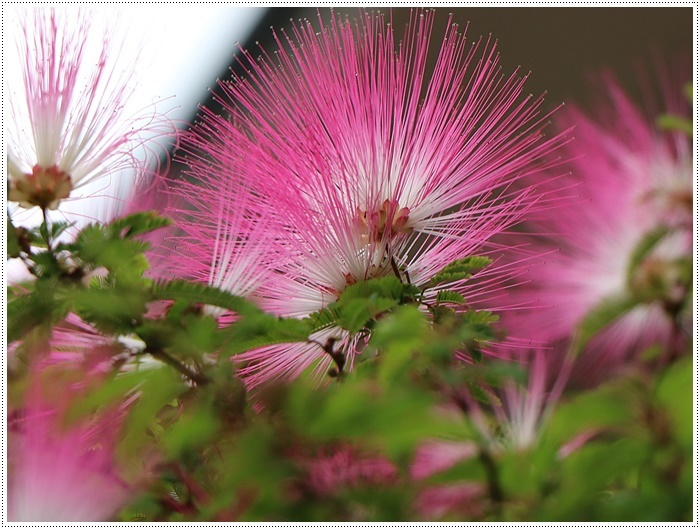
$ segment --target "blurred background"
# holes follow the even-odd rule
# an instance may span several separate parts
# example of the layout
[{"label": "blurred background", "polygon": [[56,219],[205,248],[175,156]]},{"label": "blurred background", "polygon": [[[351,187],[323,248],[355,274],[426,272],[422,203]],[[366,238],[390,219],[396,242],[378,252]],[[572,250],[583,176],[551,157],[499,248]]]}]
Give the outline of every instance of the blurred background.
[{"label": "blurred background", "polygon": [[[436,19],[433,31],[433,60],[436,56],[450,16],[473,40],[490,35],[497,39],[504,71],[508,73],[520,65],[523,72],[532,71],[526,89],[535,94],[547,92],[546,104],[550,109],[564,101],[583,105],[592,100],[592,80],[604,70],[613,71],[631,95],[641,101],[640,77],[653,71],[654,60],[692,62],[693,22],[692,8],[655,7],[651,8],[606,8],[446,7],[436,9]],[[307,18],[317,25],[319,14],[326,23],[334,13],[352,19],[358,16],[360,8],[253,8],[257,17],[250,17],[249,34],[229,32],[230,54],[237,52],[233,42],[238,41],[255,56],[259,46],[269,51],[276,49],[272,30],[289,29],[295,20]],[[391,14],[395,30],[400,36],[409,19],[412,8],[378,8],[369,9]],[[225,79],[230,77],[229,67],[239,75],[246,75],[235,60],[221,65],[217,77]],[[251,8],[228,7],[231,20],[252,14]],[[217,107],[211,96],[199,102],[213,108]],[[202,79],[202,84],[217,90],[213,79]],[[180,168],[174,164],[171,173],[174,177]],[[193,108],[190,121],[197,116]]]},{"label": "blurred background", "polygon": [[[534,94],[548,92],[545,104],[551,109],[563,101],[585,104],[591,97],[591,77],[606,69],[614,71],[631,94],[639,99],[638,71],[650,71],[653,55],[666,59],[692,61],[693,13],[690,7],[613,8],[437,7],[433,50],[436,54],[450,14],[458,25],[473,39],[490,34],[497,39],[504,71],[509,73],[520,64],[523,72],[533,72],[525,88]],[[257,55],[259,46],[270,52],[276,49],[272,31],[291,28],[292,20],[307,18],[317,25],[319,14],[325,22],[332,16],[331,9],[306,7],[284,8],[248,7],[213,4],[189,4],[155,5],[123,4],[117,6],[91,5],[92,37],[98,50],[104,27],[118,44],[116,71],[126,72],[135,65],[134,92],[127,105],[135,114],[149,108],[164,113],[182,130],[197,119],[198,104],[216,108],[212,98],[217,88],[216,79],[230,79],[230,69],[245,75],[235,58],[240,46]],[[3,32],[4,104],[19,93],[16,87],[20,80],[21,63],[23,39],[19,21],[27,6],[8,6],[3,12]],[[396,32],[401,36],[412,8],[369,8],[391,14]],[[172,137],[159,138],[161,162],[173,152]],[[352,19],[360,13],[359,8],[337,8],[334,12]],[[181,169],[176,163],[170,167],[170,175],[176,178]],[[113,193],[100,182],[95,190],[108,195]],[[59,8],[76,11],[80,7],[73,5]]]},{"label": "blurred background", "polygon": [[[468,26],[468,35],[475,40],[481,35],[497,37],[504,71],[510,71],[520,64],[524,72],[533,71],[527,86],[533,94],[548,91],[547,103],[552,107],[563,101],[586,102],[590,89],[589,78],[604,69],[613,70],[632,93],[640,96],[636,89],[638,68],[649,70],[653,54],[668,59],[685,55],[683,60],[692,61],[693,8],[664,7],[622,8],[441,7],[437,8],[433,50],[437,51],[450,14],[461,28]],[[250,50],[256,56],[258,45],[269,51],[276,49],[272,29],[290,29],[293,20],[307,18],[318,24],[318,15],[328,22],[332,9],[306,7],[284,8],[249,7],[212,4],[189,4],[155,5],[90,5],[95,45],[99,49],[103,26],[118,44],[117,71],[128,71],[136,62],[135,91],[127,105],[135,112],[154,107],[164,113],[182,129],[196,119],[198,104],[213,106],[210,89],[216,90],[216,78],[230,78],[229,68],[243,74],[235,59],[239,46]],[[16,46],[23,42],[19,19],[29,6],[8,6],[3,12],[3,31],[4,103],[16,93],[16,83],[21,83],[21,75],[11,73],[19,70],[22,53]],[[402,34],[412,8],[368,8],[391,14],[396,32]],[[352,19],[359,15],[359,8],[337,8],[334,12]],[[73,5],[59,8],[76,12],[81,7]]]},{"label": "blurred background", "polygon": [[[468,33],[473,39],[491,34],[498,39],[504,71],[512,70],[520,64],[525,71],[532,70],[529,85],[533,94],[548,90],[550,101],[570,100],[585,101],[589,91],[588,78],[602,69],[612,69],[627,86],[636,84],[636,70],[640,67],[648,67],[654,52],[667,59],[685,53],[685,60],[691,61],[693,26],[692,8],[622,8],[618,7],[604,8],[456,7],[437,8],[434,32],[436,51],[451,12],[454,21],[463,29],[469,23]],[[330,9],[300,8],[270,8],[251,37],[249,48],[254,48],[255,41],[268,48],[273,46],[270,27],[287,28],[292,24],[289,19],[306,18],[315,20],[319,11],[325,21],[330,17]],[[410,15],[411,8],[369,8],[392,14],[395,29],[400,35]],[[357,8],[335,8],[336,13],[353,18],[360,12]]]}]

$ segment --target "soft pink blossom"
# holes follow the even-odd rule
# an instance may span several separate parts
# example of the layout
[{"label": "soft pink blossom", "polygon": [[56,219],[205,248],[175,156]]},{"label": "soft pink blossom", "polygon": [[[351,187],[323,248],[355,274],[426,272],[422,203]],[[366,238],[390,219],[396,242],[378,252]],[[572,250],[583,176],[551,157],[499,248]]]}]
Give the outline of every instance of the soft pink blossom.
[{"label": "soft pink blossom", "polygon": [[[132,170],[144,162],[137,159],[135,150],[143,146],[147,135],[156,131],[164,122],[156,115],[130,116],[125,111],[125,105],[133,92],[130,71],[120,71],[115,68],[116,59],[122,49],[113,41],[108,28],[101,27],[95,14],[85,11],[66,11],[53,8],[35,8],[19,12],[22,28],[17,44],[21,71],[4,73],[22,81],[21,89],[9,92],[9,126],[5,130],[7,145],[7,162],[10,181],[9,199],[25,207],[37,205],[53,210],[75,190],[90,182],[107,175],[116,176],[125,169]],[[102,45],[94,50],[88,43],[90,35],[102,33]]]},{"label": "soft pink blossom", "polygon": [[[542,266],[532,267],[533,288],[522,293],[523,298],[537,299],[539,308],[522,314],[514,330],[542,343],[549,343],[557,349],[565,348],[585,317],[602,304],[632,296],[638,303],[619,317],[613,318],[592,340],[578,363],[573,377],[590,381],[599,379],[626,359],[655,344],[673,350],[683,338],[682,306],[689,288],[682,278],[684,266],[689,266],[692,244],[692,155],[688,138],[682,133],[661,131],[652,119],[639,110],[614,79],[605,77],[602,87],[604,95],[592,114],[588,114],[577,108],[570,108],[564,120],[576,123],[576,141],[568,145],[565,156],[571,159],[572,176],[581,182],[577,188],[581,198],[566,207],[549,210],[536,230],[553,236],[539,239],[533,247],[534,252],[551,252]],[[661,72],[666,111],[684,117],[690,110],[682,92],[681,76]],[[631,260],[643,240],[657,230],[666,230],[638,266],[632,267]]]},{"label": "soft pink blossom", "polygon": [[431,440],[418,447],[415,457],[410,468],[410,474],[412,479],[420,480],[451,468],[460,462],[475,457],[478,453],[479,449],[476,443],[469,441]]},{"label": "soft pink blossom", "polygon": [[[115,418],[107,415],[97,420],[65,424],[62,406],[39,395],[38,389],[33,387],[19,417],[12,425],[8,449],[8,520],[15,522],[86,522],[107,521],[134,496],[134,491],[120,476],[114,455],[116,436]],[[67,398],[64,392],[60,398]]]},{"label": "soft pink blossom", "polygon": [[301,466],[306,469],[305,483],[309,490],[319,497],[328,497],[339,493],[344,489],[362,487],[388,485],[393,483],[397,477],[397,470],[393,464],[386,459],[378,455],[364,454],[348,446],[341,446],[336,448],[323,451],[306,460],[301,460]]},{"label": "soft pink blossom", "polygon": [[486,492],[484,483],[465,481],[443,485],[437,485],[429,487],[420,492],[415,502],[414,508],[421,520],[450,519],[465,520],[478,519],[483,515]]},{"label": "soft pink blossom", "polygon": [[[542,98],[523,95],[526,76],[502,74],[494,42],[489,37],[473,43],[451,23],[447,27],[434,71],[429,70],[428,50],[432,37],[434,12],[416,10],[403,37],[398,37],[382,15],[363,12],[355,24],[334,16],[328,26],[320,30],[306,20],[293,27],[291,36],[275,34],[279,50],[270,56],[263,50],[259,60],[246,51],[241,60],[248,72],[247,78],[221,83],[221,103],[230,120],[206,112],[190,143],[205,155],[190,159],[192,172],[202,180],[202,197],[189,200],[200,210],[192,225],[201,220],[201,233],[191,230],[189,249],[216,264],[200,276],[209,283],[226,268],[216,248],[229,248],[239,263],[257,262],[263,271],[255,271],[255,295],[263,308],[281,316],[304,317],[335,301],[349,284],[398,272],[402,280],[420,285],[455,259],[477,254],[499,255],[502,246],[488,241],[538,206],[541,195],[535,187],[514,185],[547,165],[546,159],[567,137],[542,138],[549,116],[542,108]],[[252,387],[272,378],[291,379],[308,369],[325,374],[332,358],[314,343],[274,345],[240,355],[245,365],[240,371]],[[473,304],[488,301],[501,286],[496,279],[508,271],[497,265],[483,272],[478,288],[462,281],[454,285]],[[311,337],[318,344],[333,340],[350,368],[365,339],[332,327]],[[247,284],[247,277],[235,272],[224,274],[235,283]],[[238,225],[219,213],[238,210]],[[262,239],[264,247],[240,243]],[[221,196],[211,196],[218,186]]]}]

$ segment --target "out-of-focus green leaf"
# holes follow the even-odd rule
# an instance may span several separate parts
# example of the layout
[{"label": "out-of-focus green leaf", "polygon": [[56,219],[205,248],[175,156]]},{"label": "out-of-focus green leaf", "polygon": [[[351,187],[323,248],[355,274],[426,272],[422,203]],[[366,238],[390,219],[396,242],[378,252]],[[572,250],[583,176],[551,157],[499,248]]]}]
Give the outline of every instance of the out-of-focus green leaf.
[{"label": "out-of-focus green leaf", "polygon": [[670,366],[664,373],[660,379],[656,393],[657,399],[663,407],[663,413],[670,419],[677,441],[686,448],[692,449],[693,437],[693,366],[690,358],[685,358]]},{"label": "out-of-focus green leaf", "polygon": [[165,428],[160,438],[166,453],[168,457],[175,458],[179,457],[182,452],[202,446],[212,440],[218,429],[218,422],[216,417],[206,407],[201,407],[196,410],[189,410],[189,412],[179,417],[174,423]]},{"label": "out-of-focus green leaf", "polygon": [[666,226],[660,226],[645,234],[635,247],[629,259],[626,277],[628,286],[631,286],[635,273],[644,260],[663,238],[667,235],[669,230]]},{"label": "out-of-focus green leaf", "polygon": [[687,118],[669,114],[665,114],[657,117],[657,126],[664,130],[683,132],[689,136],[693,135],[693,122]]},{"label": "out-of-focus green leaf", "polygon": [[8,211],[6,219],[6,225],[7,231],[6,235],[7,245],[7,258],[15,258],[20,256],[20,252],[21,250],[19,242],[17,230],[12,222]]},{"label": "out-of-focus green leaf", "polygon": [[611,383],[577,395],[570,401],[561,403],[556,409],[547,426],[546,433],[549,439],[560,445],[569,442],[578,434],[603,428],[615,430],[619,435],[621,429],[632,420],[632,412],[630,408],[634,406],[633,398],[626,385]]},{"label": "out-of-focus green leaf", "polygon": [[146,309],[146,304],[150,299],[147,292],[131,289],[91,288],[86,289],[65,290],[63,298],[72,305],[73,309],[81,318],[94,324],[104,332],[118,334],[129,334],[133,331],[134,325],[140,321]]},{"label": "out-of-focus green leaf", "polygon": [[352,334],[354,334],[367,327],[373,319],[382,314],[397,306],[398,302],[396,300],[382,297],[373,297],[366,299],[351,299],[344,303],[338,319],[339,326]]},{"label": "out-of-focus green leaf", "polygon": [[404,286],[399,279],[393,276],[385,276],[387,277],[375,278],[361,281],[347,287],[341,294],[338,299],[337,303],[341,306],[347,301],[357,299],[366,299],[374,297],[380,297],[398,300],[402,298],[404,290]]},{"label": "out-of-focus green leaf", "polygon": [[380,357],[380,365],[378,373],[378,380],[383,387],[389,387],[394,383],[402,379],[408,371],[415,367],[413,357],[420,353],[429,328],[425,317],[413,306],[402,306],[389,317],[383,320],[377,326],[372,337],[372,345],[381,350]]},{"label": "out-of-focus green leaf", "polygon": [[143,379],[137,388],[138,392],[138,400],[131,407],[122,430],[122,441],[119,446],[119,454],[127,460],[133,460],[134,454],[138,454],[141,448],[148,445],[154,431],[152,427],[156,424],[159,412],[187,389],[178,373],[170,369],[153,369],[143,373]]},{"label": "out-of-focus green leaf", "polygon": [[39,325],[52,325],[64,319],[69,311],[69,305],[56,297],[56,284],[46,280],[37,280],[34,285],[34,291],[25,295],[18,296],[10,300],[7,305],[7,341],[11,342],[20,339],[33,328]]},{"label": "out-of-focus green leaf", "polygon": [[57,238],[68,229],[73,226],[74,223],[58,221],[60,222],[55,222],[51,224],[51,234],[53,241]]},{"label": "out-of-focus green leaf", "polygon": [[310,331],[307,321],[290,318],[280,318],[260,312],[260,313],[245,316],[233,323],[223,332],[226,340],[224,347],[228,355],[234,355],[251,349],[274,344],[300,342],[307,341]]},{"label": "out-of-focus green leaf", "polygon": [[595,335],[616,320],[631,310],[637,305],[637,301],[631,296],[624,294],[620,294],[606,298],[588,312],[579,325],[579,330],[578,334],[575,338],[575,345],[577,353],[581,352]]}]

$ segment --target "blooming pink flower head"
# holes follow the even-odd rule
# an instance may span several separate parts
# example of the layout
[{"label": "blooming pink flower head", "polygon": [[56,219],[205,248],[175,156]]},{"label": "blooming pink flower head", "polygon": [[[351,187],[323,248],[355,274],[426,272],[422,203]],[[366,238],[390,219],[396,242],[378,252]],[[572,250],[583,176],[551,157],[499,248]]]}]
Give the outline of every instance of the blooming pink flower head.
[{"label": "blooming pink flower head", "polygon": [[[333,15],[329,25],[318,30],[307,20],[293,27],[291,35],[276,35],[278,50],[257,59],[244,51],[241,61],[250,75],[220,84],[224,95],[220,100],[231,121],[204,114],[204,126],[192,143],[217,162],[212,172],[200,173],[206,189],[230,178],[241,178],[245,184],[225,184],[223,191],[230,202],[242,201],[267,222],[266,257],[258,262],[273,265],[257,292],[262,307],[281,316],[304,317],[338,299],[347,286],[363,280],[399,273],[402,280],[421,285],[454,259],[499,250],[488,241],[538,205],[538,191],[532,186],[513,186],[519,179],[538,172],[545,164],[544,160],[566,137],[542,138],[548,115],[542,111],[542,98],[522,95],[526,76],[502,74],[494,42],[489,37],[473,43],[451,22],[446,29],[434,70],[429,69],[428,52],[432,36],[434,11],[415,11],[403,38],[397,36],[381,14],[361,12],[356,24]],[[241,371],[252,386],[271,378],[293,378],[311,366],[324,373],[332,360],[315,344],[284,345],[255,350],[239,357],[248,364]],[[332,327],[311,338],[322,344],[331,339],[344,351],[350,368],[360,339]],[[200,204],[205,214],[216,216],[220,202],[208,198],[212,205]],[[466,292],[470,302],[488,291],[473,296],[465,282],[453,286]],[[199,244],[222,245],[226,236],[218,235]]]},{"label": "blooming pink flower head", "polygon": [[20,416],[11,427],[8,451],[8,520],[15,522],[85,522],[108,521],[135,493],[120,477],[114,457],[115,433],[114,418],[107,415],[96,421],[82,421],[66,424],[64,417],[67,388],[51,388],[51,399],[40,391],[37,381],[33,381]]},{"label": "blooming pink flower head", "polygon": [[124,107],[132,91],[129,87],[131,72],[114,70],[114,61],[121,50],[111,42],[108,30],[104,30],[101,48],[93,49],[87,42],[93,28],[94,17],[84,11],[61,11],[54,9],[37,8],[32,11],[20,13],[22,29],[18,43],[19,64],[21,69],[14,78],[23,80],[21,89],[10,92],[10,127],[4,131],[7,135],[8,171],[10,182],[9,200],[26,207],[37,206],[48,209],[56,209],[60,201],[69,197],[74,190],[105,175],[116,175],[123,169],[132,168],[138,163],[133,151],[144,142],[141,134],[157,125],[154,116],[145,117],[143,122],[125,114]]},{"label": "blooming pink flower head", "polygon": [[[618,303],[628,298],[634,306],[614,316],[593,339],[585,351],[574,374],[574,378],[598,379],[625,359],[655,344],[671,349],[682,334],[682,307],[689,293],[685,274],[690,272],[692,240],[692,160],[689,139],[683,133],[662,131],[639,109],[610,76],[603,83],[605,95],[595,114],[590,115],[571,107],[565,121],[577,123],[576,141],[567,146],[574,177],[580,180],[579,191],[582,199],[566,207],[550,210],[538,230],[558,235],[548,240],[540,239],[535,251],[558,250],[548,256],[545,265],[532,269],[534,289],[522,294],[537,299],[540,309],[521,314],[520,328],[528,331],[532,337],[556,346],[570,338],[587,315],[607,303]],[[682,81],[662,73],[666,106],[664,111],[680,116],[688,116],[689,108],[683,97]]]}]

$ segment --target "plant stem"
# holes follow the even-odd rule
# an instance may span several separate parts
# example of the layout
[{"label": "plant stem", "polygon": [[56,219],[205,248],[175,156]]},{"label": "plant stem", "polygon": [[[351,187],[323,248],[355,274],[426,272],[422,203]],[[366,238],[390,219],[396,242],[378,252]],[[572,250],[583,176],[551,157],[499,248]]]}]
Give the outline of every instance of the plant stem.
[{"label": "plant stem", "polygon": [[190,380],[198,385],[205,385],[210,382],[209,378],[201,374],[196,372],[177,360],[161,350],[153,351],[148,350],[148,353],[155,358],[174,368]]},{"label": "plant stem", "polygon": [[485,470],[489,494],[499,513],[504,499],[503,491],[501,487],[496,464],[487,449],[482,447],[479,453],[479,458]]},{"label": "plant stem", "polygon": [[49,223],[48,214],[46,208],[41,207],[45,229],[45,243],[46,241],[48,251],[51,252],[52,250],[52,244]]}]

